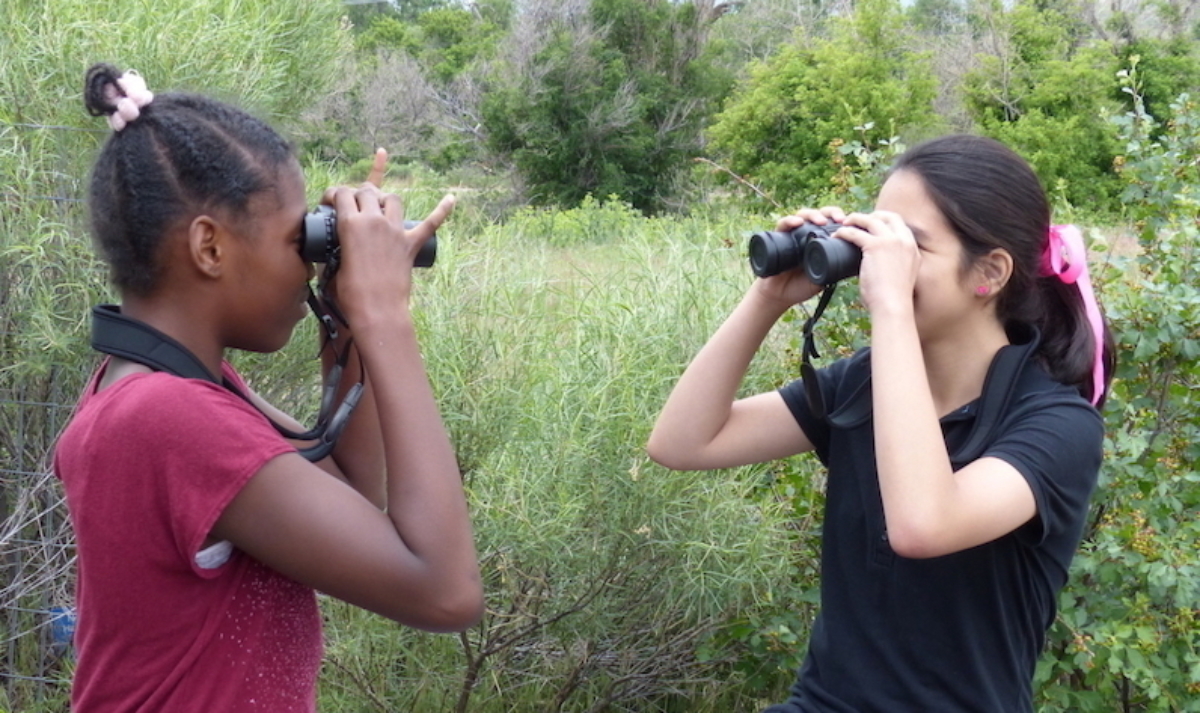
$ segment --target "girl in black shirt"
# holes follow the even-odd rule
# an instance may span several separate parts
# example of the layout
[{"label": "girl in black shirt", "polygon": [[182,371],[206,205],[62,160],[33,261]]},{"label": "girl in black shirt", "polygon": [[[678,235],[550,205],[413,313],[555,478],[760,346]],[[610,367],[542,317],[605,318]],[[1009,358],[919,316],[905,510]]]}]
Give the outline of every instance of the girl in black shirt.
[{"label": "girl in black shirt", "polygon": [[735,395],[753,355],[782,313],[821,291],[798,269],[758,280],[686,370],[661,413],[647,446],[653,460],[674,469],[714,469],[770,460],[814,450],[829,469],[822,558],[822,605],[792,697],[772,712],[1031,711],[1034,667],[1081,533],[1100,462],[1103,428],[1098,412],[1112,368],[1111,344],[1087,280],[1082,238],[1071,226],[1052,226],[1046,194],[1027,163],[997,141],[962,135],[942,137],[913,148],[897,160],[871,213],[846,214],[837,207],[803,210],[778,222],[778,230],[840,222],[835,235],[861,248],[860,291],[871,318],[870,348],[815,374],[826,412],[811,409],[802,382],[739,400]]}]

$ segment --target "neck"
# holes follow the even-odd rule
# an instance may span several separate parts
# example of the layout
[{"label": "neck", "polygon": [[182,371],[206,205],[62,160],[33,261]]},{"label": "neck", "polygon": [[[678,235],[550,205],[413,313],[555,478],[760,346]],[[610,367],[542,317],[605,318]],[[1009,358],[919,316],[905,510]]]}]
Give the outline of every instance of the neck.
[{"label": "neck", "polygon": [[221,364],[224,357],[224,349],[214,331],[208,329],[201,310],[179,310],[164,300],[155,300],[126,296],[121,303],[122,314],[146,324],[176,340],[199,360],[211,374],[219,378],[221,373]]},{"label": "neck", "polygon": [[921,343],[927,376],[935,406],[939,416],[943,416],[977,399],[982,393],[988,370],[997,352],[1010,342],[1001,324],[989,319],[986,324],[956,330],[942,338]]}]

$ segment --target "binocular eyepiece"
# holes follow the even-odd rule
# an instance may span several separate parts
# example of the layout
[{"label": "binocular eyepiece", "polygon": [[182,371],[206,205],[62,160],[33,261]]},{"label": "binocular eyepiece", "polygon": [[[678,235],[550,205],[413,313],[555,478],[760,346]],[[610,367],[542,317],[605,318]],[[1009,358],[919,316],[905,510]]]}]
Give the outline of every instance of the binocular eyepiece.
[{"label": "binocular eyepiece", "polygon": [[753,233],[749,240],[749,260],[752,271],[757,277],[768,277],[794,269],[802,265],[808,277],[814,284],[825,286],[846,278],[858,275],[862,257],[861,250],[855,245],[832,235],[842,224],[833,222],[825,225],[806,223],[790,231],[761,231]]},{"label": "binocular eyepiece", "polygon": [[[300,252],[305,261],[336,266],[340,257],[340,244],[337,233],[337,220],[335,208],[325,205],[319,205],[305,216],[301,235]],[[437,237],[435,232],[421,248],[414,261],[414,267],[431,267],[436,260]],[[419,221],[405,220],[405,229],[411,229],[419,225]]]}]

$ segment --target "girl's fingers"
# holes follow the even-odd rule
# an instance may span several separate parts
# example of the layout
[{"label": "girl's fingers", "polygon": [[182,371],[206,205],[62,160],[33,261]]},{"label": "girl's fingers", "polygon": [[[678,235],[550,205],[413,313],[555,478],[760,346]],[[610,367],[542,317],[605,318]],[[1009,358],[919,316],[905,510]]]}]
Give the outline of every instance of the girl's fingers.
[{"label": "girl's fingers", "polygon": [[451,194],[446,194],[438,204],[413,231],[428,231],[428,235],[432,235],[448,217],[454,208],[456,200],[455,196]]},{"label": "girl's fingers", "polygon": [[447,194],[439,202],[426,218],[424,222],[429,224],[436,228],[442,224],[450,214],[455,206],[456,200],[455,196],[451,194]]},{"label": "girl's fingers", "polygon": [[832,221],[841,222],[845,215],[841,208],[834,206],[828,206],[818,209],[807,208],[799,210],[794,214],[784,217],[778,221],[776,230],[790,230],[798,227],[806,223],[812,223],[818,225],[825,225]]},{"label": "girl's fingers", "polygon": [[372,167],[365,182],[381,188],[386,169],[386,164],[388,155],[385,149],[379,147],[375,153]]},{"label": "girl's fingers", "polygon": [[365,184],[355,191],[355,196],[360,212],[368,214],[375,214],[382,213],[382,207],[384,196],[378,188],[373,185]]},{"label": "girl's fingers", "polygon": [[854,213],[847,216],[843,222],[843,227],[837,231],[837,236],[847,240],[861,247],[867,242],[878,239],[895,239],[905,242],[915,242],[910,230],[899,215],[891,212],[883,211],[878,211],[871,213]]},{"label": "girl's fingers", "polygon": [[[360,188],[372,187],[377,189],[381,186],[386,170],[386,163],[388,155],[385,149],[380,148],[376,151],[373,161],[372,167],[365,182]],[[319,203],[333,206],[337,209],[336,194],[347,187],[339,186],[334,186],[326,189],[322,195]]]},{"label": "girl's fingers", "polygon": [[402,222],[405,214],[403,203],[400,197],[395,194],[389,193],[383,195],[381,200],[383,213],[390,220],[398,221]]}]

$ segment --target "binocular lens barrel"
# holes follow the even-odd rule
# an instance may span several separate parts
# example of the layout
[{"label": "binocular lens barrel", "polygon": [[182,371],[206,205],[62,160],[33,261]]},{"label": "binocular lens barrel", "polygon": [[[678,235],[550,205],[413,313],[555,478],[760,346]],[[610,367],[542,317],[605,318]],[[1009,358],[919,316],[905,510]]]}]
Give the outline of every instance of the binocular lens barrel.
[{"label": "binocular lens barrel", "polygon": [[815,284],[824,286],[858,274],[861,262],[861,251],[853,244],[832,235],[841,225],[834,222],[824,225],[806,223],[788,232],[778,231],[761,231],[753,233],[749,240],[749,260],[752,271],[757,277],[769,277],[803,266],[808,277]]},{"label": "binocular lens barrel", "polygon": [[855,244],[836,238],[811,240],[805,247],[804,262],[806,272],[812,282],[818,285],[829,285],[846,278],[858,275],[862,257],[861,251]]},{"label": "binocular lens barrel", "polygon": [[788,233],[773,231],[760,231],[751,235],[749,245],[749,259],[752,270],[757,277],[767,277],[785,272],[798,266],[803,260],[803,245]]},{"label": "binocular lens barrel", "polygon": [[[337,224],[336,211],[329,206],[321,205],[305,216],[300,251],[304,261],[322,264],[326,263],[341,249],[337,234]],[[421,248],[414,261],[414,267],[431,267],[436,261],[437,237],[435,232]],[[411,229],[419,225],[419,221],[405,220],[405,229]]]}]

